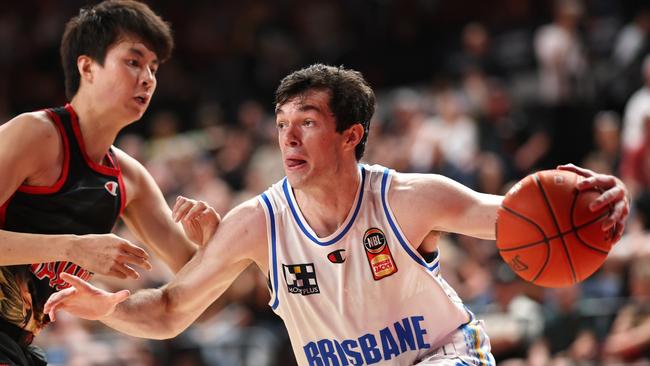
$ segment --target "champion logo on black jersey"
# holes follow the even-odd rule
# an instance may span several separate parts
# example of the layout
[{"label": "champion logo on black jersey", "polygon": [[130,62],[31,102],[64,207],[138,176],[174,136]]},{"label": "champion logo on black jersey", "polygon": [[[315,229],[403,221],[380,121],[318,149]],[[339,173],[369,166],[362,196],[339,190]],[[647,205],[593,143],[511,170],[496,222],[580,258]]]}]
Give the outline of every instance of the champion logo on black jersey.
[{"label": "champion logo on black jersey", "polygon": [[113,196],[117,196],[118,183],[114,181],[108,181],[104,186],[107,191]]},{"label": "champion logo on black jersey", "polygon": [[315,268],[313,263],[307,263],[305,264],[295,264],[287,265],[283,264],[284,277],[288,287],[288,291],[293,294],[300,294],[304,296],[314,294],[320,293],[316,276]]}]

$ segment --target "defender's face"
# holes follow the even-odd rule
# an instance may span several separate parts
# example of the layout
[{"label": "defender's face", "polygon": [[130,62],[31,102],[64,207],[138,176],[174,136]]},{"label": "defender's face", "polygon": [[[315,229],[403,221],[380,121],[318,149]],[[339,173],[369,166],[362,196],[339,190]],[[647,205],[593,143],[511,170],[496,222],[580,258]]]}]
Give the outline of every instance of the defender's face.
[{"label": "defender's face", "polygon": [[106,101],[114,104],[115,113],[125,118],[129,123],[141,118],[149,105],[157,84],[156,75],[159,64],[156,54],[148,48],[138,39],[131,37],[123,37],[108,49],[103,66],[95,62],[93,66],[93,84],[96,84],[97,99],[100,103]]},{"label": "defender's face", "polygon": [[295,97],[285,103],[276,107],[276,124],[278,131],[278,138],[286,174],[292,186],[296,188],[300,188],[319,179],[332,179],[329,173],[336,170],[341,158],[344,136],[336,131],[336,119],[329,107],[329,92],[313,90]]}]

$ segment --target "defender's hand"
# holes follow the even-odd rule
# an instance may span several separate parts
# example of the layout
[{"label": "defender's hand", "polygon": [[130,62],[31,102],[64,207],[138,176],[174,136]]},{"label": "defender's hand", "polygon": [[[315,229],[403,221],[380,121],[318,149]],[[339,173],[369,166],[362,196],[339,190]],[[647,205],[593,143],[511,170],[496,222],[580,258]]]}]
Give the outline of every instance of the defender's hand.
[{"label": "defender's hand", "polygon": [[55,314],[56,310],[64,310],[71,314],[84,319],[93,320],[98,320],[112,314],[118,304],[126,300],[131,293],[127,290],[122,290],[115,293],[108,292],[95,287],[89,283],[73,275],[66,273],[61,273],[61,278],[73,286],[55,293],[50,296],[44,307],[44,313],[47,313],[53,323],[56,319]]},{"label": "defender's hand", "polygon": [[149,255],[141,248],[124,239],[112,234],[91,234],[79,236],[71,243],[68,249],[68,257],[70,261],[92,272],[122,279],[131,278],[135,279],[139,278],[139,274],[131,266],[136,265],[148,270],[152,268],[149,259]]},{"label": "defender's hand", "polygon": [[627,218],[630,210],[629,206],[628,193],[626,186],[617,178],[610,175],[601,174],[570,164],[558,166],[558,169],[571,171],[587,178],[578,183],[577,188],[582,191],[593,189],[599,189],[603,193],[591,203],[589,207],[591,211],[597,211],[609,205],[612,208],[610,216],[603,222],[602,228],[605,232],[615,226],[614,242],[618,241],[622,236]]},{"label": "defender's hand", "polygon": [[220,215],[211,207],[204,202],[193,200],[179,195],[177,199],[172,211],[172,217],[175,222],[181,222],[186,235],[191,241],[200,246],[204,245],[214,236],[221,219]]}]

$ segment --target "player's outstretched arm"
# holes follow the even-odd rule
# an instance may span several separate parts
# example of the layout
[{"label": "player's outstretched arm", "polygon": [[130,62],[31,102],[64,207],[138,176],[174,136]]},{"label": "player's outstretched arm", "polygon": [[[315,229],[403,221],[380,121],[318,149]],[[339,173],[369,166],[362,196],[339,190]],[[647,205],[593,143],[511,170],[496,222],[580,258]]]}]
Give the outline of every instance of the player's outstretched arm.
[{"label": "player's outstretched arm", "polygon": [[497,211],[504,197],[494,195],[479,193],[461,184],[443,176],[434,174],[397,174],[393,179],[388,198],[392,209],[399,223],[409,240],[413,243],[420,243],[424,237],[431,231],[450,232],[486,239],[495,239],[495,226]]},{"label": "player's outstretched arm", "polygon": [[266,221],[264,212],[258,201],[254,199],[244,203],[226,215],[215,236],[205,247],[200,248],[193,258],[181,269],[170,283],[158,289],[150,289],[139,291],[124,301],[125,292],[111,294],[93,287],[89,284],[76,282],[76,286],[52,295],[45,306],[45,311],[53,316],[56,310],[66,310],[74,315],[91,319],[99,319],[114,329],[133,336],[157,339],[174,337],[189,326],[207,307],[225,291],[232,282],[250,263],[255,262],[265,272],[268,265],[267,252]]},{"label": "player's outstretched arm", "polygon": [[593,212],[598,211],[604,207],[608,206],[612,207],[611,214],[603,223],[603,230],[607,231],[615,226],[615,233],[613,242],[617,242],[623,234],[625,226],[625,222],[629,213],[629,193],[624,183],[615,176],[597,173],[590,170],[576,166],[572,164],[558,166],[558,169],[571,171],[586,178],[578,183],[578,189],[583,190],[599,189],[603,193],[593,201],[589,207]]},{"label": "player's outstretched arm", "polygon": [[[112,234],[98,235],[53,235],[31,234],[0,230],[0,266],[63,261],[71,261],[93,272],[120,278],[137,278],[138,274],[131,266],[140,266],[147,269],[151,267],[146,252],[128,241]],[[62,172],[51,169],[54,166],[61,166],[64,158],[60,134],[44,112],[35,112],[23,114],[0,126],[0,171],[6,172],[0,180],[0,228],[4,226],[5,220],[3,207],[22,184],[35,185],[48,185],[43,182],[54,182]]]},{"label": "player's outstretched arm", "polygon": [[122,169],[127,195],[126,207],[123,214],[123,218],[130,230],[175,272],[181,269],[197,250],[197,246],[205,245],[212,237],[216,231],[220,218],[213,208],[209,206],[204,202],[181,197],[176,200],[173,213],[166,203],[162,193],[151,175],[140,163],[120,150],[115,148]]}]

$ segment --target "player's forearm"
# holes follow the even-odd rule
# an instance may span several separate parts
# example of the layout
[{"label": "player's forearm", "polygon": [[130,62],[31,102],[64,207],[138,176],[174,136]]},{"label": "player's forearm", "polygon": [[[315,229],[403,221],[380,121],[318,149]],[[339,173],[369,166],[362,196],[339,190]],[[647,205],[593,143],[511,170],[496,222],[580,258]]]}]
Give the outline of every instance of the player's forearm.
[{"label": "player's forearm", "polygon": [[148,289],[139,291],[117,306],[115,311],[109,316],[100,320],[106,325],[116,330],[129,335],[137,337],[153,339],[166,339],[174,337],[187,327],[187,325],[180,325],[182,316],[181,314],[174,314],[172,305],[166,292],[162,289]]},{"label": "player's forearm", "polygon": [[0,266],[17,265],[26,264],[51,262],[69,260],[69,250],[78,236],[72,235],[51,235],[22,233],[3,230],[0,230],[0,251],[2,254],[0,257]]},{"label": "player's forearm", "polygon": [[467,222],[472,224],[471,231],[475,231],[470,235],[478,238],[488,240],[496,240],[496,233],[495,229],[496,225],[497,212],[503,200],[503,196],[479,193],[480,198],[479,203],[472,208],[466,217]]}]

